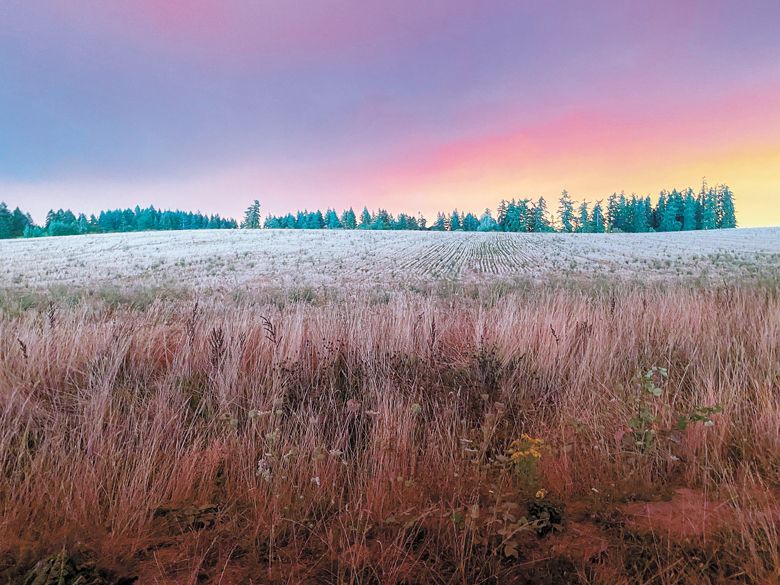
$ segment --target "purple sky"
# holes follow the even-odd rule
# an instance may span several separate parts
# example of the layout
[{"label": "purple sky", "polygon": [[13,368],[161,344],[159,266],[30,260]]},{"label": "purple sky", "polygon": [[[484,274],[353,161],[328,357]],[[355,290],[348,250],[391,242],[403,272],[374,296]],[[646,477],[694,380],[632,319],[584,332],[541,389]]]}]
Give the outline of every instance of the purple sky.
[{"label": "purple sky", "polygon": [[279,212],[305,207],[378,207],[430,214],[438,209],[494,207],[498,199],[520,195],[556,197],[565,187],[577,198],[595,199],[616,190],[644,193],[699,183],[704,175],[735,189],[742,225],[779,224],[780,145],[780,2],[467,2],[460,0],[422,2],[141,0],[133,2],[25,1],[0,3],[0,199],[31,210],[39,220],[50,206],[88,210],[141,203],[239,215],[250,199],[259,198],[266,211]]}]

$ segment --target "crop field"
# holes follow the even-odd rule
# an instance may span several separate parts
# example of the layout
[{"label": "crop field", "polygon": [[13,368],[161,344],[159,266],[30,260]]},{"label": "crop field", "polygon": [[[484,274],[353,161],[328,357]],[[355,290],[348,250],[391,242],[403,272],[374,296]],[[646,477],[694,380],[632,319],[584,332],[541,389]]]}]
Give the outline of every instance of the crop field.
[{"label": "crop field", "polygon": [[3,241],[0,274],[0,583],[105,585],[256,584],[568,584],[651,585],[733,583],[761,585],[780,582],[780,229],[674,234],[548,235],[268,231],[161,233]]},{"label": "crop field", "polygon": [[323,231],[289,230],[158,232],[51,238],[0,242],[0,253],[5,260],[0,271],[0,282],[17,287],[42,287],[60,285],[169,285],[206,289],[210,288],[280,286],[390,286],[402,288],[439,281],[478,283],[519,280],[544,280],[553,277],[589,279],[594,276],[646,279],[700,277],[753,278],[775,273],[780,265],[780,228],[654,234],[549,234]]}]

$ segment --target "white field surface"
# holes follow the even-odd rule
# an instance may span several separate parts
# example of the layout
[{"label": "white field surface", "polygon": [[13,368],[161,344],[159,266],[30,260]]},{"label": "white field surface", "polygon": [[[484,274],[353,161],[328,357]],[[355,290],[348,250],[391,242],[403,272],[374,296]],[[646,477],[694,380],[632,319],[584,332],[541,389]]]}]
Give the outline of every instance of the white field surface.
[{"label": "white field surface", "polygon": [[644,234],[542,234],[274,230],[149,232],[0,241],[0,288],[131,286],[143,285],[203,289],[252,288],[270,286],[409,287],[439,281],[488,284],[503,280],[513,281],[604,276],[646,280],[708,277],[729,280],[780,275],[780,227],[696,232]]}]

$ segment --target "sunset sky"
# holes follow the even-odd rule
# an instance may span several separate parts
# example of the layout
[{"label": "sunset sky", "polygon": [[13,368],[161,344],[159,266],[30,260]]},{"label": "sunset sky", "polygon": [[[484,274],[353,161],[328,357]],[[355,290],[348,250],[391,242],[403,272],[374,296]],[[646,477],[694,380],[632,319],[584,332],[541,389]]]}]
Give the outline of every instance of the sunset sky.
[{"label": "sunset sky", "polygon": [[31,211],[39,222],[50,206],[84,211],[149,204],[239,216],[251,199],[260,198],[264,212],[352,206],[434,214],[438,210],[494,208],[499,199],[519,196],[556,198],[564,187],[577,199],[595,200],[615,191],[657,194],[661,188],[697,186],[703,178],[733,187],[741,226],[780,225],[780,1],[624,1],[306,0],[149,0],[89,2],[82,0],[6,0],[0,3],[0,200]]}]

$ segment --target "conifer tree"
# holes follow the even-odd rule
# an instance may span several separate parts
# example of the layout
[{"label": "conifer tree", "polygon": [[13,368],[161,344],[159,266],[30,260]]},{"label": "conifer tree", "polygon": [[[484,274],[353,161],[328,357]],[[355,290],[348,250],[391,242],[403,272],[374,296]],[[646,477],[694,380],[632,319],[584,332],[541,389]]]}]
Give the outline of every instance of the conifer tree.
[{"label": "conifer tree", "polygon": [[618,226],[619,204],[617,193],[613,192],[608,198],[605,222],[607,231],[614,231]]},{"label": "conifer tree", "polygon": [[635,233],[643,233],[649,231],[649,218],[650,216],[646,207],[647,204],[645,199],[641,198],[634,198],[634,210],[632,218],[632,231]]},{"label": "conifer tree", "polygon": [[328,229],[340,229],[342,226],[341,222],[335,210],[329,208],[326,212],[324,220],[325,226]]},{"label": "conifer tree", "polygon": [[357,221],[356,216],[354,210],[350,207],[349,209],[344,211],[342,215],[341,221],[342,225],[345,229],[356,229],[357,225]]},{"label": "conifer tree", "polygon": [[496,220],[501,230],[506,231],[505,227],[508,204],[506,200],[502,199],[501,200],[498,205],[497,210],[497,216]]},{"label": "conifer tree", "polygon": [[718,228],[718,203],[716,190],[707,186],[706,181],[703,181],[701,190],[699,195],[700,199],[701,215],[700,224],[699,228],[703,230],[710,230]]},{"label": "conifer tree", "polygon": [[659,220],[659,230],[665,232],[680,231],[681,225],[677,215],[681,213],[679,196],[675,189],[668,197],[662,214]]},{"label": "conifer tree", "polygon": [[478,231],[484,232],[493,231],[498,231],[499,227],[498,224],[492,216],[490,210],[486,208],[481,217],[480,222],[478,227]]},{"label": "conifer tree", "polygon": [[563,190],[559,203],[558,212],[562,231],[565,233],[571,233],[574,229],[574,206],[567,190]]},{"label": "conifer tree", "polygon": [[360,221],[358,228],[361,229],[370,229],[372,221],[372,219],[367,207],[364,207],[363,211],[361,212]]},{"label": "conifer tree", "polygon": [[589,208],[587,201],[583,201],[579,207],[579,216],[577,224],[577,232],[582,233],[589,233],[592,231],[590,219]]},{"label": "conifer tree", "polygon": [[615,220],[615,224],[612,229],[625,232],[630,230],[631,223],[630,220],[630,207],[624,192],[622,190],[618,199],[617,211]]},{"label": "conifer tree", "polygon": [[550,231],[550,223],[547,214],[546,200],[541,196],[534,207],[533,214],[533,218],[532,231],[537,232],[543,232]]},{"label": "conifer tree", "polygon": [[23,236],[27,227],[34,224],[30,215],[25,213],[17,206],[12,212],[11,223],[11,238],[17,238]]},{"label": "conifer tree", "polygon": [[592,227],[592,231],[595,233],[604,233],[606,229],[606,223],[602,206],[602,203],[599,199],[594,206],[591,217],[590,223]]},{"label": "conifer tree", "polygon": [[523,214],[520,208],[514,199],[508,203],[505,213],[503,231],[512,232],[517,232],[526,231],[525,227]]},{"label": "conifer tree", "polygon": [[259,200],[254,200],[254,202],[249,206],[245,212],[243,221],[241,225],[241,229],[258,229],[261,227],[260,210],[260,205]]},{"label": "conifer tree", "polygon": [[659,196],[658,202],[655,209],[654,214],[652,225],[654,229],[658,231],[662,231],[662,223],[666,210],[667,196],[667,192],[664,190],[662,190]]},{"label": "conifer tree", "polygon": [[718,195],[719,211],[719,221],[718,228],[725,229],[737,228],[737,223],[733,195],[728,186],[722,185],[719,189]]},{"label": "conifer tree", "polygon": [[12,221],[13,217],[5,202],[0,202],[0,239],[10,239],[12,236]]},{"label": "conifer tree", "polygon": [[465,216],[463,220],[463,231],[477,231],[480,223],[479,220],[473,213],[469,212]]},{"label": "conifer tree", "polygon": [[454,210],[451,215],[449,221],[449,227],[450,231],[458,231],[462,229],[461,226],[460,216],[457,210]]},{"label": "conifer tree", "polygon": [[687,231],[695,230],[697,227],[697,202],[694,196],[692,189],[687,189],[683,200],[682,221],[682,230]]}]

